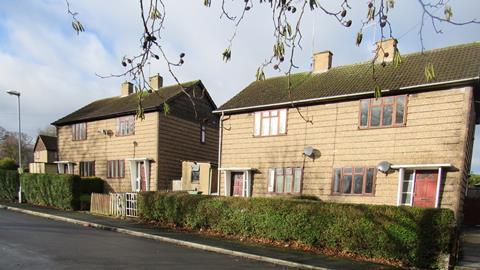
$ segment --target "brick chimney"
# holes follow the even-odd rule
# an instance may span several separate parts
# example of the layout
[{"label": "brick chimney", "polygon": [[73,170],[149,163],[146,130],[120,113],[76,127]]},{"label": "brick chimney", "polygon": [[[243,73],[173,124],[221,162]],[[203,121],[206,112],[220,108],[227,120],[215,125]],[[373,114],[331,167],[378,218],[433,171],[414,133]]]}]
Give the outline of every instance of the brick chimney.
[{"label": "brick chimney", "polygon": [[390,38],[385,40],[379,41],[376,44],[376,54],[375,63],[389,62],[393,61],[394,53],[395,53],[395,49],[397,45],[397,40],[393,38]]},{"label": "brick chimney", "polygon": [[332,60],[332,56],[333,56],[332,52],[328,51],[322,51],[324,52],[319,52],[314,54],[313,57],[313,73],[322,73],[327,71],[331,68]]},{"label": "brick chimney", "polygon": [[149,83],[152,91],[157,91],[161,88],[163,87],[163,77],[158,74],[157,75],[151,76],[149,80]]},{"label": "brick chimney", "polygon": [[134,93],[134,85],[130,82],[128,82],[126,81],[122,83],[121,88],[121,96],[127,96]]}]

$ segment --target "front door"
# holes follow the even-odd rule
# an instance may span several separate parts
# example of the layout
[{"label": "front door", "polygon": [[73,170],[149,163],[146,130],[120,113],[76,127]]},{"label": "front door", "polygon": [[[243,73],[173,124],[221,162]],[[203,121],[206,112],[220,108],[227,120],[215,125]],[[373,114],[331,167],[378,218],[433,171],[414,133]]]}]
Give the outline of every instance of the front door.
[{"label": "front door", "polygon": [[231,176],[232,182],[232,186],[231,184],[232,190],[232,196],[243,196],[243,184],[244,178],[243,173],[233,172],[232,172]]},{"label": "front door", "polygon": [[417,170],[415,174],[416,174],[415,179],[415,184],[413,202],[413,206],[426,208],[431,207],[435,207],[437,186],[438,174],[438,170]]},{"label": "front door", "polygon": [[139,166],[139,172],[140,187],[140,191],[146,191],[146,186],[145,171],[144,162],[140,162],[138,168]]}]

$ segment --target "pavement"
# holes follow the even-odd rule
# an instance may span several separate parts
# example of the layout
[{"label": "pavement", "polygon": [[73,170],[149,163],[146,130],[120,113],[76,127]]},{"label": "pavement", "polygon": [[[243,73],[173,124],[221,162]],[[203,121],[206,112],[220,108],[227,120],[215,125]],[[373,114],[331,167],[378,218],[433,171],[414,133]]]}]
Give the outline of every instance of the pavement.
[{"label": "pavement", "polygon": [[469,270],[480,269],[480,224],[475,226],[465,226],[462,231],[461,240],[462,241],[461,246],[460,259],[455,268],[457,270]]},{"label": "pavement", "polygon": [[[144,241],[149,241],[149,245],[167,246],[171,249],[177,248],[180,255],[186,252],[181,250],[204,252],[218,256],[234,257],[245,264],[249,262],[263,263],[260,268],[264,269],[275,266],[286,268],[290,267],[301,269],[347,269],[370,269],[374,270],[381,269],[396,269],[392,267],[373,263],[363,262],[306,252],[285,248],[280,248],[256,244],[247,243],[235,240],[230,240],[193,233],[156,227],[146,224],[140,223],[135,219],[120,219],[94,215],[83,212],[64,211],[60,210],[23,204],[2,204],[0,208],[0,249],[3,241],[1,222],[8,212],[1,208],[68,222],[87,227],[92,227],[114,232],[108,233],[120,232],[128,235],[117,234],[117,237],[127,237],[136,236]],[[208,260],[211,266],[223,269],[234,267],[238,262],[222,265],[223,259],[212,258]],[[171,259],[181,267],[185,261],[175,260],[173,255],[164,260],[158,259],[168,264]],[[93,239],[93,241],[85,241],[84,245],[95,246],[99,243]],[[106,232],[73,226],[77,228],[101,234]],[[129,246],[112,242],[113,245],[121,250]],[[27,230],[35,230],[35,225],[28,226]],[[140,261],[134,256],[132,261]],[[0,270],[4,266],[0,261]],[[240,268],[246,268],[247,264]],[[62,241],[60,237],[57,241]],[[176,254],[172,252],[167,254]],[[108,248],[108,245],[103,248]]]}]

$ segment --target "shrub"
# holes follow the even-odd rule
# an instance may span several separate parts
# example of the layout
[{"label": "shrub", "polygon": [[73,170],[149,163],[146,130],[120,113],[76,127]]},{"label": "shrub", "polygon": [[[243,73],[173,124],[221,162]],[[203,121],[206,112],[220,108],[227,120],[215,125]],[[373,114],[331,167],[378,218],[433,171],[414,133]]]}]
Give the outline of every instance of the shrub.
[{"label": "shrub", "polygon": [[6,157],[1,159],[0,160],[0,169],[7,170],[15,170],[19,167],[16,164],[15,160],[11,158]]},{"label": "shrub", "polygon": [[78,199],[80,194],[78,188],[78,182],[80,181],[80,177],[76,175],[60,174],[37,174],[23,173],[21,177],[22,190],[26,201],[33,204],[47,206],[51,206],[62,209],[73,210],[78,208]]},{"label": "shrub", "polygon": [[80,182],[79,180],[79,191],[81,194],[85,194],[98,193],[103,193],[104,191],[104,182],[105,181],[100,178],[96,177],[82,177]]},{"label": "shrub", "polygon": [[0,200],[14,201],[18,193],[19,181],[19,179],[18,172],[14,170],[4,170],[0,169]]},{"label": "shrub", "polygon": [[170,193],[146,192],[139,195],[139,215],[143,218],[195,229],[211,229],[221,233],[241,236],[258,237],[274,240],[287,241],[296,241],[310,246],[352,253],[373,258],[380,258],[399,261],[405,264],[420,267],[435,267],[441,256],[450,252],[455,225],[453,211],[446,209],[426,209],[405,207],[326,203],[318,201],[278,198],[242,198],[189,195],[184,193]]},{"label": "shrub", "polygon": [[21,175],[22,189],[25,195],[25,199],[30,203],[38,205],[49,206],[67,210],[76,210],[80,209],[84,210],[88,210],[90,206],[90,202],[89,200],[91,192],[99,193],[103,193],[103,179],[93,177],[85,178],[81,178],[77,175],[61,174],[32,174],[26,173]]}]

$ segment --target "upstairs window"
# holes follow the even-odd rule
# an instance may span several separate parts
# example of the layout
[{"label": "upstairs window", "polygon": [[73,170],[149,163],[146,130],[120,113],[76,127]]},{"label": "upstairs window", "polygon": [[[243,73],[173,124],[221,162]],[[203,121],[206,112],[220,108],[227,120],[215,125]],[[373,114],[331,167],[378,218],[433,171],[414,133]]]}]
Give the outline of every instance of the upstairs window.
[{"label": "upstairs window", "polygon": [[206,127],[205,125],[201,125],[200,132],[200,141],[203,145],[206,141]]},{"label": "upstairs window", "polygon": [[110,160],[108,161],[107,162],[107,178],[124,178],[125,176],[125,161],[123,160]]},{"label": "upstairs window", "polygon": [[278,110],[274,110],[258,112],[255,112],[254,117],[255,118],[254,125],[254,136],[269,136],[282,135],[286,134],[287,109],[282,109]]},{"label": "upstairs window", "polygon": [[117,118],[117,136],[124,136],[133,135],[135,130],[135,116],[132,115],[130,116],[121,117]]},{"label": "upstairs window", "polygon": [[407,96],[403,95],[404,96],[395,96],[360,100],[359,127],[361,128],[372,128],[383,127],[404,126],[406,122],[406,106]]},{"label": "upstairs window", "polygon": [[87,138],[87,132],[86,123],[76,123],[78,124],[74,124],[71,126],[72,130],[72,140],[76,141],[81,140],[86,140]]},{"label": "upstairs window", "polygon": [[301,189],[302,173],[302,168],[270,168],[269,171],[268,192],[281,193],[300,193]]},{"label": "upstairs window", "polygon": [[80,176],[83,177],[88,177],[95,176],[95,162],[93,161],[83,161],[79,163],[79,168]]},{"label": "upstairs window", "polygon": [[373,195],[374,191],[375,177],[376,172],[375,168],[367,167],[368,168],[360,167],[348,167],[344,168],[336,168],[333,175],[332,192],[333,194],[354,195]]}]

